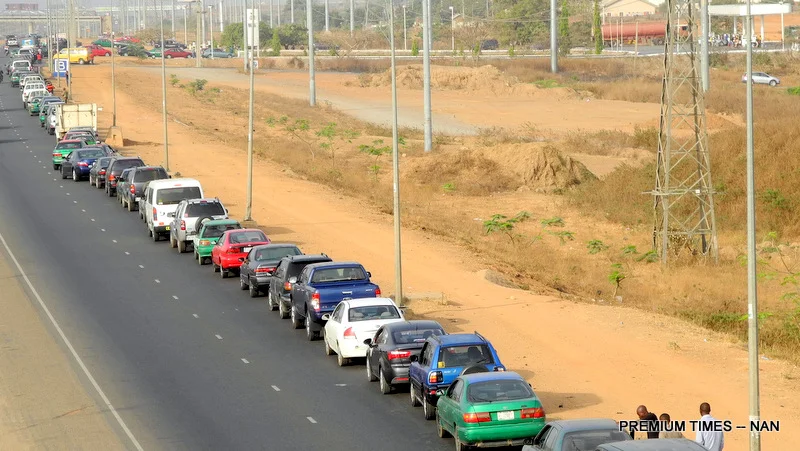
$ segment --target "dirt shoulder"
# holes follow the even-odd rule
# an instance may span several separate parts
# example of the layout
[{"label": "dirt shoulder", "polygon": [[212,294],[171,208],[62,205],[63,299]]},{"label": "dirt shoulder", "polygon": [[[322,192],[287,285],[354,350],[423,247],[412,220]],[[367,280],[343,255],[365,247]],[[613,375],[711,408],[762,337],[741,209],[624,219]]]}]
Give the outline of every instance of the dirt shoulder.
[{"label": "dirt shoulder", "polygon": [[[710,402],[716,417],[747,425],[747,354],[743,348],[726,337],[677,319],[650,312],[607,305],[579,303],[503,287],[487,281],[482,270],[489,266],[466,249],[419,230],[403,230],[404,291],[408,294],[437,293],[447,301],[416,301],[411,304],[415,314],[441,321],[450,332],[480,331],[495,344],[506,366],[524,375],[533,384],[551,418],[609,417],[629,420],[637,405],[644,403],[655,413],[669,412],[674,419],[696,420],[700,402]],[[323,186],[293,177],[291,172],[270,161],[257,159],[254,164],[253,216],[275,242],[295,242],[308,253],[325,252],[337,259],[353,259],[364,263],[388,296],[393,290],[392,217],[380,213],[369,203],[344,196]],[[244,150],[210,137],[189,126],[170,121],[170,170],[201,181],[207,194],[220,197],[235,217],[241,218],[244,209],[246,161]],[[794,407],[797,400],[796,370],[785,362],[764,359],[761,369],[762,418],[781,421],[782,432],[764,435],[764,449],[780,449],[779,444],[800,443],[800,418]],[[137,154],[154,165],[162,162],[160,112],[148,105],[161,97],[157,83],[145,88],[138,82],[133,89],[117,91],[118,119],[126,138],[137,144],[123,149],[124,153]],[[100,117],[101,128],[109,126],[111,108],[108,69],[99,67],[77,68],[73,83],[77,100],[96,102],[104,107]],[[729,450],[746,450],[747,432],[734,430],[726,438]],[[196,114],[214,114],[212,110]]]},{"label": "dirt shoulder", "polygon": [[46,449],[51,450],[91,449],[96,450],[125,450],[116,434],[106,421],[105,416],[86,391],[67,356],[45,326],[33,303],[21,286],[17,272],[11,267],[4,252],[0,252],[0,308],[2,314],[0,321],[0,449],[17,451]]}]

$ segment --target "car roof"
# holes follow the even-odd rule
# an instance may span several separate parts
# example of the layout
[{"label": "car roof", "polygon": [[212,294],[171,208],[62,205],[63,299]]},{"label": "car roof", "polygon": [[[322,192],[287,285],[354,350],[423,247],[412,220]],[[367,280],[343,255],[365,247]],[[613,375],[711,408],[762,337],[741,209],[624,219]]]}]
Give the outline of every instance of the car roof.
[{"label": "car roof", "polygon": [[389,305],[396,306],[391,298],[376,297],[374,298],[361,298],[348,300],[342,302],[347,302],[349,306],[353,307],[376,306],[382,306]]},{"label": "car roof", "polygon": [[66,140],[62,140],[58,142],[58,144],[65,143],[76,143],[83,142],[83,140],[73,139],[68,139]]},{"label": "car roof", "polygon": [[201,184],[198,180],[191,178],[174,178],[170,179],[164,179],[151,181],[149,187],[156,189],[164,187],[173,187],[177,184],[186,184],[191,183],[199,185]]},{"label": "car roof", "polygon": [[437,328],[443,330],[443,326],[439,323],[435,321],[429,320],[408,320],[410,321],[405,321],[390,323],[384,326],[386,329],[397,330],[413,330],[426,329]]},{"label": "car roof", "polygon": [[247,232],[256,231],[264,233],[261,229],[255,228],[241,228],[243,229],[238,229],[228,230],[223,233],[236,232],[236,233],[243,232]]},{"label": "car roof", "polygon": [[364,267],[360,263],[353,261],[347,261],[339,262],[329,261],[331,262],[326,262],[314,263],[307,266],[313,269],[324,268],[331,268],[348,267],[357,266]]},{"label": "car roof", "polygon": [[260,245],[255,247],[253,248],[255,249],[270,248],[297,248],[298,246],[292,243],[271,243],[269,244]]},{"label": "car roof", "polygon": [[487,340],[473,333],[462,333],[458,334],[453,334],[430,337],[437,340],[444,346],[472,344],[488,344]]},{"label": "car roof", "polygon": [[289,263],[306,263],[310,262],[313,263],[333,261],[331,258],[324,254],[302,254],[300,255],[296,255],[284,257],[282,258],[289,260]]},{"label": "car roof", "polygon": [[474,373],[460,376],[460,378],[468,383],[473,383],[497,380],[516,380],[525,381],[523,377],[517,373],[512,371],[492,371],[494,372]]},{"label": "car roof", "polygon": [[587,418],[585,419],[581,419],[559,420],[550,422],[553,425],[557,425],[566,432],[577,431],[612,429],[618,429],[619,425],[615,420],[606,418]]},{"label": "car roof", "polygon": [[132,169],[135,169],[137,171],[149,171],[161,169],[165,169],[161,166],[139,166]]},{"label": "car roof", "polygon": [[144,161],[139,157],[131,157],[115,156],[117,157],[113,157],[114,161],[120,161],[135,160]]},{"label": "car roof", "polygon": [[688,439],[660,439],[656,440],[640,440],[616,442],[599,445],[603,448],[616,451],[704,451],[705,448],[693,441]]},{"label": "car roof", "polygon": [[207,203],[212,203],[216,202],[221,203],[219,199],[217,198],[199,198],[195,199],[186,199],[186,202],[190,204]]},{"label": "car roof", "polygon": [[[207,226],[222,225],[240,225],[239,221],[232,219],[221,219],[219,220],[210,220],[203,223],[203,225]],[[240,230],[242,229],[238,229],[236,230]]]}]

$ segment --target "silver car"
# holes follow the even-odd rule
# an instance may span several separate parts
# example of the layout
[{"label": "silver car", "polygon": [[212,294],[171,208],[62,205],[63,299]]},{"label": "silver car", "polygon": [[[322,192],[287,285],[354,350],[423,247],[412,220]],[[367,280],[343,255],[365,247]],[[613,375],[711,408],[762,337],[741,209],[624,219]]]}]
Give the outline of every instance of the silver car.
[{"label": "silver car", "polygon": [[187,251],[187,244],[193,244],[193,236],[199,232],[205,222],[211,220],[228,219],[228,211],[223,205],[218,198],[210,198],[208,199],[186,199],[181,201],[173,214],[171,214],[172,220],[170,229],[170,243],[172,248],[178,248],[178,252],[182,253]]},{"label": "silver car", "polygon": [[[752,79],[754,84],[767,84],[774,87],[780,84],[780,80],[776,77],[775,77],[763,72],[752,72]],[[742,82],[745,83],[747,82],[747,74],[745,73],[742,77]]]},{"label": "silver car", "polygon": [[707,451],[704,447],[693,441],[688,439],[653,439],[649,440],[640,440],[619,442],[602,444],[597,447],[594,451]]}]

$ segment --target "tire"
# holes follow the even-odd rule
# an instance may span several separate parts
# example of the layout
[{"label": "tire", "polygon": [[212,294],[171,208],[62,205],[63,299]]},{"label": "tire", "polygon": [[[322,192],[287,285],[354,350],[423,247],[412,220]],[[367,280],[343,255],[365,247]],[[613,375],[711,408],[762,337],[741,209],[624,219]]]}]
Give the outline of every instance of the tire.
[{"label": "tire", "polygon": [[56,164],[53,164],[53,170],[59,170],[60,168],[60,166]]},{"label": "tire", "polygon": [[431,420],[435,418],[436,412],[436,407],[431,404],[423,397],[422,401],[423,407],[423,414],[425,419],[427,420]]},{"label": "tire", "polygon": [[133,212],[134,211],[132,206],[132,202],[129,200],[128,199],[127,205],[127,209],[129,212]]},{"label": "tire", "polygon": [[410,384],[409,390],[410,396],[410,403],[412,407],[416,407],[420,406],[420,405],[419,401],[415,395],[415,391],[413,385],[414,384]]},{"label": "tire", "polygon": [[227,272],[229,271],[225,269],[220,266],[219,268],[219,272],[222,279],[224,279],[228,278],[229,273]]},{"label": "tire", "polygon": [[305,325],[306,337],[308,341],[314,341],[318,339],[319,337],[319,332],[317,331],[312,330],[312,322],[308,316],[307,314],[305,320]]},{"label": "tire", "polygon": [[491,372],[483,365],[472,365],[467,367],[459,374],[461,375],[465,375],[479,373],[484,373]]},{"label": "tire", "polygon": [[279,318],[281,319],[285,319],[289,318],[289,313],[286,309],[284,304],[282,300],[278,300],[278,310]]},{"label": "tire", "polygon": [[291,309],[290,318],[291,316],[292,325],[294,329],[299,329],[303,327],[303,322],[298,319],[297,316],[294,306],[292,306]]},{"label": "tire", "polygon": [[[249,294],[251,298],[257,298],[260,294],[258,290],[251,283],[248,288]],[[268,301],[269,306],[271,311],[272,311],[276,309],[272,306],[271,301]]]},{"label": "tire", "polygon": [[166,55],[165,58],[168,59],[172,59],[172,56],[170,55]]},{"label": "tire", "polygon": [[98,189],[102,189],[104,185],[105,184],[101,185],[102,184],[98,181],[100,180],[95,180],[95,187]]},{"label": "tire", "polygon": [[110,52],[109,52],[107,52],[103,55],[107,57],[112,55],[111,54]]},{"label": "tire", "polygon": [[154,242],[156,242],[160,241],[160,234],[153,230],[151,233],[152,238]]},{"label": "tire", "polygon": [[247,290],[248,290],[249,286],[244,280],[242,276],[240,275],[239,279],[240,281],[240,290],[244,291]]},{"label": "tire", "polygon": [[438,437],[443,438],[447,438],[451,436],[451,435],[447,430],[443,428],[443,427],[437,411],[436,419],[436,423],[437,433]]},{"label": "tire", "polygon": [[337,352],[337,362],[338,366],[343,367],[349,364],[349,359],[344,358],[341,354],[341,349],[338,354]]},{"label": "tire", "polygon": [[62,179],[67,179],[68,177],[68,175],[64,174],[62,169],[61,174]]},{"label": "tire", "polygon": [[334,353],[332,349],[329,345],[327,341],[328,340],[324,340],[325,355],[327,356],[331,356]]},{"label": "tire", "polygon": [[211,262],[213,270],[215,273],[220,271],[220,267],[213,263],[213,259],[212,262]]},{"label": "tire", "polygon": [[74,182],[79,182],[81,178],[77,175],[77,171],[75,170],[73,170],[72,173],[72,178]]},{"label": "tire", "polygon": [[392,387],[390,383],[385,379],[384,371],[379,367],[378,371],[379,375],[379,389],[381,393],[385,395],[391,393]]},{"label": "tire", "polygon": [[366,365],[367,380],[370,382],[375,382],[378,378],[373,374],[371,366],[369,356],[367,356],[366,363],[365,367]]},{"label": "tire", "polygon": [[86,63],[86,61],[82,59],[79,59],[78,61],[79,65],[85,65]]},{"label": "tire", "polygon": [[195,254],[197,255],[198,263],[201,267],[202,266],[206,264],[206,257],[200,256],[199,254]]},{"label": "tire", "polygon": [[208,221],[213,220],[213,217],[209,216],[199,217],[195,224],[195,230],[199,232],[201,229],[204,223]]},{"label": "tire", "polygon": [[185,253],[187,250],[187,246],[185,241],[181,240],[180,239],[177,243],[178,253]]},{"label": "tire", "polygon": [[267,298],[267,303],[270,311],[274,311],[278,308],[277,304],[273,301],[273,298],[271,293],[268,287]]},{"label": "tire", "polygon": [[173,237],[171,233],[170,234],[169,239],[170,243],[170,247],[172,248],[176,248],[177,246],[177,242]]},{"label": "tire", "polygon": [[453,437],[454,437],[455,446],[455,450],[458,451],[465,451],[467,448],[467,446],[460,442],[459,438],[458,437],[458,429],[457,425],[454,429]]},{"label": "tire", "polygon": [[771,87],[775,87],[777,84],[778,83],[774,80],[771,80],[769,83],[769,84]]}]

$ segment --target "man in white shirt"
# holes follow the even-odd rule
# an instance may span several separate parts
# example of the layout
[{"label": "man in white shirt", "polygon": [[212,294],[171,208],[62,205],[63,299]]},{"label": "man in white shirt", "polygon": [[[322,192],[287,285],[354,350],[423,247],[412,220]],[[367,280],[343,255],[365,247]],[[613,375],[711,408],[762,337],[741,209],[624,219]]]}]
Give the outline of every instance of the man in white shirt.
[{"label": "man in white shirt", "polygon": [[700,405],[701,422],[709,423],[705,429],[709,430],[700,430],[699,424],[696,433],[696,437],[695,441],[709,451],[723,451],[724,445],[724,437],[722,431],[714,431],[711,425],[718,421],[710,415],[711,411],[711,406],[705,402]]}]

